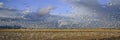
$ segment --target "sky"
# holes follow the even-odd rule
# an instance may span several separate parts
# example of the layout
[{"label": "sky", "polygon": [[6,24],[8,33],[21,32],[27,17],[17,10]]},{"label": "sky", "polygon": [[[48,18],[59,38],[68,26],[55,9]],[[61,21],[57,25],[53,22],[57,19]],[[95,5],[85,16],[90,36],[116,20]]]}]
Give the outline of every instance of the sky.
[{"label": "sky", "polygon": [[2,2],[3,3],[5,7],[12,8],[19,10],[23,10],[30,9],[34,12],[36,12],[39,8],[43,8],[49,6],[50,6],[57,8],[53,10],[52,13],[57,13],[62,12],[66,13],[65,12],[70,9],[69,6],[69,4],[65,3],[61,2],[63,1],[57,0],[0,0],[0,2]]},{"label": "sky", "polygon": [[[77,24],[81,23],[79,24],[85,26],[83,27],[90,26],[88,27],[96,26],[94,27],[99,27],[103,26],[102,27],[106,26],[107,27],[111,26],[112,27],[116,27],[120,26],[120,6],[119,2],[120,2],[119,0],[0,0],[0,17],[11,17],[15,18],[15,17],[19,18],[23,17],[23,19],[26,15],[30,15],[34,16],[34,13],[36,17],[36,14],[40,16],[42,16],[51,15],[51,16],[55,15],[55,17],[59,17],[57,18],[63,17],[67,17],[65,20],[64,18],[63,24],[61,23],[62,24],[58,24],[60,25],[64,25],[71,24],[70,23],[69,21],[73,21],[71,22],[73,24]],[[66,21],[67,21],[66,24],[64,24],[65,22],[64,21]],[[54,19],[54,18],[53,16],[53,21]]]},{"label": "sky", "polygon": [[[54,14],[67,13],[69,11],[71,11],[71,4],[64,2],[60,0],[0,0],[0,3],[1,1],[4,5],[4,7],[11,8],[19,10],[27,10],[28,9],[34,11],[32,12],[36,12],[39,8],[43,8],[49,6],[55,7],[56,8],[52,10],[51,13]],[[103,5],[107,2],[105,0],[98,0],[101,5]]]}]

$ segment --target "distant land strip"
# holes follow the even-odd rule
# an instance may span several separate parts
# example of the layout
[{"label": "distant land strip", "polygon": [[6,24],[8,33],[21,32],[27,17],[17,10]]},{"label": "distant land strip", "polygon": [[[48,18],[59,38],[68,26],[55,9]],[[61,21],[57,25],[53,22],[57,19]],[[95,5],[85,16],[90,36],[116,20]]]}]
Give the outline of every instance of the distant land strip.
[{"label": "distant land strip", "polygon": [[0,29],[0,32],[120,32],[120,29],[110,29],[104,28],[106,29]]}]

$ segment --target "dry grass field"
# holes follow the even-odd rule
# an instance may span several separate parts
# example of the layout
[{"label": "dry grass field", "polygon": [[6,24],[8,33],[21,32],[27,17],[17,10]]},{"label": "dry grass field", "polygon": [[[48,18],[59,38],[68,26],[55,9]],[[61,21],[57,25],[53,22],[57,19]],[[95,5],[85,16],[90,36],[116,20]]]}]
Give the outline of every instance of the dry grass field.
[{"label": "dry grass field", "polygon": [[118,29],[0,29],[0,40],[120,40],[120,30]]}]

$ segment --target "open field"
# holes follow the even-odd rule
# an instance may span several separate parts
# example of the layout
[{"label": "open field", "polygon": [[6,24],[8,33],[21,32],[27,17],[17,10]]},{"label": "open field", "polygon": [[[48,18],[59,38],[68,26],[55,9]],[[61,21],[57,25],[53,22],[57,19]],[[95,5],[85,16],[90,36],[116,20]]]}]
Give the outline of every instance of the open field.
[{"label": "open field", "polygon": [[118,29],[0,29],[0,40],[120,40],[120,30]]}]

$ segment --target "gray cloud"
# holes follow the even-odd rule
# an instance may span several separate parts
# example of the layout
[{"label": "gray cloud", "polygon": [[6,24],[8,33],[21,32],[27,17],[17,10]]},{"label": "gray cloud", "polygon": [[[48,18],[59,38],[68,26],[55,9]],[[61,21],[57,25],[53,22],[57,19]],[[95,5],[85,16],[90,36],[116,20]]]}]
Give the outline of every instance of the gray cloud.
[{"label": "gray cloud", "polygon": [[48,7],[38,9],[38,13],[37,11],[38,15],[42,16],[46,15],[50,15],[50,11],[55,8],[51,6],[46,6]]},{"label": "gray cloud", "polygon": [[84,26],[89,27],[118,27],[120,25],[119,20],[120,22],[120,15],[119,17],[120,13],[117,12],[116,10],[120,11],[118,8],[119,6],[120,8],[119,4],[120,5],[117,0],[116,1],[115,3],[115,0],[114,1],[110,0],[108,0],[112,2],[108,3],[108,5],[106,5],[106,8],[102,7],[98,1],[99,0],[63,0],[63,1],[68,3],[72,5],[71,9],[72,7],[72,12],[68,15],[71,15],[68,17],[71,17],[75,19],[76,20],[81,20],[83,24],[86,24],[82,26],[86,27]]},{"label": "gray cloud", "polygon": [[11,18],[20,18],[21,16],[21,15],[20,11],[19,11],[15,9],[4,8],[0,8],[0,17],[4,17]]},{"label": "gray cloud", "polygon": [[114,11],[120,11],[120,2],[119,4],[120,0],[106,0],[108,1],[106,6],[111,10]]},{"label": "gray cloud", "polygon": [[2,8],[4,4],[3,2],[0,2],[0,8]]},{"label": "gray cloud", "polygon": [[[118,10],[119,8],[118,8],[120,4],[119,3],[119,1],[116,0],[113,1],[113,0],[109,0],[111,4],[112,3],[111,6],[108,6],[107,10],[106,8],[101,7],[100,3],[98,2],[98,0],[72,0],[70,1],[70,0],[67,0],[69,4],[69,3],[74,6],[73,7],[79,7],[77,9],[81,9],[78,12],[80,14],[82,10],[83,11],[84,10],[85,13],[87,11],[90,15],[91,13],[89,13],[92,10],[94,11],[95,10],[96,11],[96,14],[98,14],[103,16],[104,15],[104,16],[108,16],[109,14],[112,14],[113,12],[117,12],[114,10],[117,7],[117,9],[116,10]],[[82,8],[82,7],[84,7]],[[111,9],[112,8],[112,9]],[[111,9],[111,10],[110,9]]]}]

